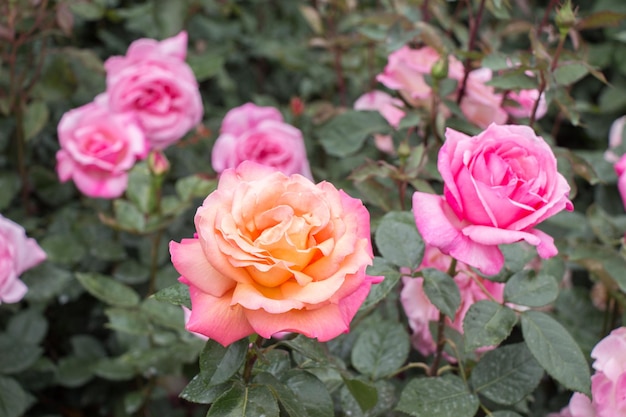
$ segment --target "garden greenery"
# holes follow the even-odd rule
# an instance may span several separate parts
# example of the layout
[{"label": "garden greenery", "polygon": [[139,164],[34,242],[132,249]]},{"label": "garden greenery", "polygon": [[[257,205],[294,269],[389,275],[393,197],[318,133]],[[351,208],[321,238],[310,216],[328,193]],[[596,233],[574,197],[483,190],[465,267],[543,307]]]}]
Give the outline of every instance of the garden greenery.
[{"label": "garden greenery", "polygon": [[0,10],[0,417],[131,416],[182,416],[319,417],[338,416],[519,417],[626,417],[626,117],[626,4],[621,0],[121,0],[2,0]]}]

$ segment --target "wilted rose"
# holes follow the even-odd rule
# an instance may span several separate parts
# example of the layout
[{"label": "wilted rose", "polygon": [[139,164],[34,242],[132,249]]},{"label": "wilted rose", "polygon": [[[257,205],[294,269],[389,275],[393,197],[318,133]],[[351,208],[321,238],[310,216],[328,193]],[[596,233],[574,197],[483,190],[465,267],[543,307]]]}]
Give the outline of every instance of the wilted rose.
[{"label": "wilted rose", "polygon": [[135,164],[136,160],[144,158],[148,151],[148,145],[143,132],[136,120],[134,113],[111,113],[106,104],[106,96],[101,95],[93,102],[69,111],[62,116],[57,128],[59,141],[61,149],[56,154],[57,164],[56,169],[60,180],[64,182],[72,179],[79,190],[88,197],[115,198],[123,194],[126,189],[128,181],[127,171]]},{"label": "wilted rose", "polygon": [[418,229],[427,243],[469,265],[476,267],[486,274],[496,274],[501,268],[505,259],[497,245],[524,241],[536,247],[541,258],[552,257],[558,252],[551,236],[535,228],[539,223],[564,209],[572,210],[573,206],[568,197],[570,188],[564,177],[558,172],[556,159],[549,145],[529,127],[510,125],[499,126],[494,124],[478,135],[471,137],[452,129],[446,130],[446,140],[439,153],[438,167],[444,182],[444,196],[417,192],[413,195],[413,211]]},{"label": "wilted rose", "polygon": [[284,122],[281,113],[276,108],[258,106],[252,103],[247,103],[239,107],[231,109],[226,115],[223,120],[219,136],[214,145],[211,158],[213,169],[219,173],[229,168],[234,168],[244,161],[251,161],[278,169],[287,175],[298,173],[312,180],[312,175],[307,157],[303,136],[300,130]]},{"label": "wilted rose", "polygon": [[217,190],[207,197],[195,215],[196,237],[169,244],[172,262],[191,293],[192,311],[186,327],[190,331],[199,333],[226,345],[255,332],[266,338],[283,331],[299,333],[326,341],[348,331],[350,322],[367,295],[371,285],[381,279],[366,275],[365,270],[373,258],[370,240],[369,214],[360,201],[350,197],[327,182],[315,184],[301,175],[287,176],[272,168],[245,161],[235,169],[227,169],[221,174]]},{"label": "wilted rose", "polygon": [[0,215],[0,303],[15,303],[21,300],[27,292],[27,287],[19,278],[22,273],[42,262],[46,259],[46,254],[39,246],[35,240],[27,237],[24,228],[16,223]]},{"label": "wilted rose", "polygon": [[138,39],[131,44],[125,56],[115,56],[108,59],[105,63],[107,90],[109,105],[114,112],[135,112],[140,123],[152,148],[160,150],[179,140],[202,119],[203,107],[195,76],[185,61],[187,50],[187,32],[182,32],[177,35],[159,42],[152,39]]}]

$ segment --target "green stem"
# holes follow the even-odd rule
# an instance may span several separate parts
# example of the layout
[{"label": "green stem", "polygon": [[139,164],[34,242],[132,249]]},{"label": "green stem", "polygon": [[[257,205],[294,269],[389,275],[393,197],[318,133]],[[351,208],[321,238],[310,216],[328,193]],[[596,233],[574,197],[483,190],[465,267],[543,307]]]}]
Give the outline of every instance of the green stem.
[{"label": "green stem", "polygon": [[253,367],[259,355],[259,351],[262,345],[265,340],[263,337],[257,335],[257,337],[254,343],[250,344],[247,354],[247,357],[243,373],[243,378],[245,383],[247,384],[251,381]]}]

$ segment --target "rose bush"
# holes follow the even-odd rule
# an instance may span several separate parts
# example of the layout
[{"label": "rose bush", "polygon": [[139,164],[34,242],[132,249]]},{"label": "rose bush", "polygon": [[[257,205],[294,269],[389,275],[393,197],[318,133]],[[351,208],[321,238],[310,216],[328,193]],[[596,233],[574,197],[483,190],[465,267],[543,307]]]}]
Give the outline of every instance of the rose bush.
[{"label": "rose bush", "polygon": [[271,168],[246,161],[235,169],[227,169],[222,173],[217,190],[207,197],[195,215],[196,237],[169,244],[172,262],[181,276],[180,281],[189,286],[193,309],[186,328],[227,345],[254,332],[266,338],[283,331],[295,332],[326,341],[348,331],[350,322],[368,293],[371,284],[378,282],[380,278],[366,275],[365,269],[372,261],[369,215],[362,203],[325,182],[316,185],[301,175],[288,176]]},{"label": "rose bush", "polygon": [[501,106],[503,98],[502,94],[496,93],[494,88],[485,84],[492,79],[492,71],[487,68],[480,68],[470,72],[467,78],[465,92],[460,104],[461,109],[465,117],[471,122],[482,128],[487,128],[491,123],[502,124],[506,123],[508,117],[507,113]]},{"label": "rose bush", "polygon": [[524,240],[537,248],[539,255],[543,258],[554,256],[557,252],[552,237],[534,227],[542,221],[564,209],[572,210],[573,206],[568,197],[570,188],[566,180],[557,170],[556,159],[548,144],[528,127],[509,125],[502,126],[492,125],[477,136],[471,137],[449,128],[446,132],[446,140],[439,153],[438,167],[444,182],[444,196],[417,192],[413,195],[413,211],[418,229],[427,243],[469,265],[476,267],[486,274],[495,274],[501,269],[504,259],[497,245]]},{"label": "rose bush", "polygon": [[[412,331],[412,344],[423,355],[428,356],[436,351],[436,344],[430,330],[430,323],[439,320],[439,311],[430,301],[423,290],[423,278],[418,277],[414,278],[406,276],[403,279],[403,285],[400,296],[401,303],[406,314]],[[460,291],[461,299],[460,305],[453,320],[446,316],[446,325],[462,334],[463,334],[463,320],[471,305],[480,300],[493,299],[499,302],[503,301],[504,284],[490,281],[479,276],[469,266],[459,261],[456,266],[457,272],[453,278]],[[426,268],[434,268],[447,273],[453,258],[444,254],[435,247],[430,246],[425,249],[424,256],[418,270]]]},{"label": "rose bush", "polygon": [[213,146],[211,159],[213,168],[216,172],[220,173],[229,168],[236,168],[242,161],[253,161],[263,165],[277,168],[286,175],[298,173],[308,178],[313,179],[308,160],[303,137],[300,130],[284,122],[281,113],[275,108],[258,106],[252,103],[247,103],[229,111],[224,118],[220,131],[220,135]]},{"label": "rose bush", "polygon": [[160,150],[179,140],[194,126],[201,121],[203,113],[203,105],[195,76],[185,61],[187,50],[187,33],[183,31],[177,35],[159,42],[152,39],[140,39],[133,42],[129,47],[125,56],[114,56],[107,59],[105,63],[107,92],[109,105],[114,112],[135,112],[140,123],[152,148]]},{"label": "rose bush", "polygon": [[34,239],[27,237],[24,228],[16,223],[0,215],[0,304],[5,303],[16,303],[22,299],[28,290],[26,286],[19,278],[23,272],[37,265],[46,259],[46,255]]},{"label": "rose bush", "polygon": [[72,179],[79,190],[88,197],[115,198],[121,196],[127,187],[128,177],[127,171],[135,164],[136,160],[144,158],[148,151],[148,144],[141,128],[137,122],[134,113],[111,113],[106,104],[106,96],[101,95],[93,102],[69,111],[63,115],[57,127],[60,149],[56,155],[57,162],[56,169],[60,180],[64,182]]}]

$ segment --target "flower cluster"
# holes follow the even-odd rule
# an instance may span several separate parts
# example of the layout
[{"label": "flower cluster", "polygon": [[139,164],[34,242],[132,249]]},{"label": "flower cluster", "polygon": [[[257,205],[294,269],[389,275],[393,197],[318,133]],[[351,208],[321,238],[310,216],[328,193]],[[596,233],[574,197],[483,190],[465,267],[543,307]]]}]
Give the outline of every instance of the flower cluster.
[{"label": "flower cluster", "polygon": [[189,286],[192,309],[186,328],[227,345],[254,332],[266,338],[284,331],[297,332],[322,341],[326,341],[348,331],[350,322],[367,295],[372,284],[379,282],[381,278],[369,276],[364,272],[373,257],[370,241],[369,213],[359,200],[350,197],[327,182],[316,184],[298,174],[287,176],[276,169],[251,162],[244,162],[236,168],[222,171],[217,189],[207,197],[195,215],[196,237],[169,243],[173,265],[181,275],[180,281]]},{"label": "flower cluster", "polygon": [[297,173],[313,180],[310,169],[303,137],[300,130],[284,122],[282,115],[278,110],[272,107],[263,107],[250,103],[229,110],[223,119],[219,135],[212,150],[212,167],[218,174],[229,168],[235,168],[244,161],[253,161],[266,166],[273,167],[288,175]]},{"label": "flower cluster", "polygon": [[35,240],[27,237],[24,228],[12,221],[0,215],[0,304],[5,303],[15,303],[21,300],[27,292],[27,286],[18,278],[23,272],[37,265],[46,259],[46,254],[39,246]]},{"label": "flower cluster", "polygon": [[[432,110],[434,92],[426,77],[431,75],[437,64],[445,63],[442,67],[447,69],[441,78],[449,78],[458,82],[456,90],[448,97],[454,101],[460,92],[461,85],[466,82],[460,105],[461,110],[467,119],[481,128],[485,128],[492,123],[505,124],[510,116],[517,118],[529,118],[537,101],[538,101],[535,118],[539,119],[546,113],[547,107],[544,97],[536,90],[511,91],[505,96],[486,84],[492,79],[493,73],[489,68],[480,68],[466,73],[463,64],[452,55],[443,56],[435,49],[428,45],[416,50],[405,46],[389,55],[387,64],[382,73],[376,79],[388,88],[398,91],[408,104],[414,107],[423,107]],[[442,104],[437,110],[448,116],[451,112]]]},{"label": "flower cluster", "polygon": [[556,414],[551,414],[552,417],[614,417],[626,415],[626,327],[621,327],[614,330],[597,344],[592,351],[591,356],[595,360],[592,365],[595,371],[591,380],[592,400],[580,393],[574,393],[568,406]]},{"label": "flower cluster", "polygon": [[72,179],[82,193],[91,197],[112,198],[119,197],[125,191],[128,179],[127,172],[137,160],[145,158],[150,150],[161,150],[180,139],[188,131],[201,120],[203,112],[202,102],[195,77],[190,68],[185,62],[187,47],[187,32],[182,32],[176,36],[159,42],[152,39],[139,39],[131,44],[125,56],[110,57],[105,63],[107,89],[90,103],[69,111],[61,119],[58,126],[58,136],[61,149],[57,152],[57,172],[61,181]]}]

